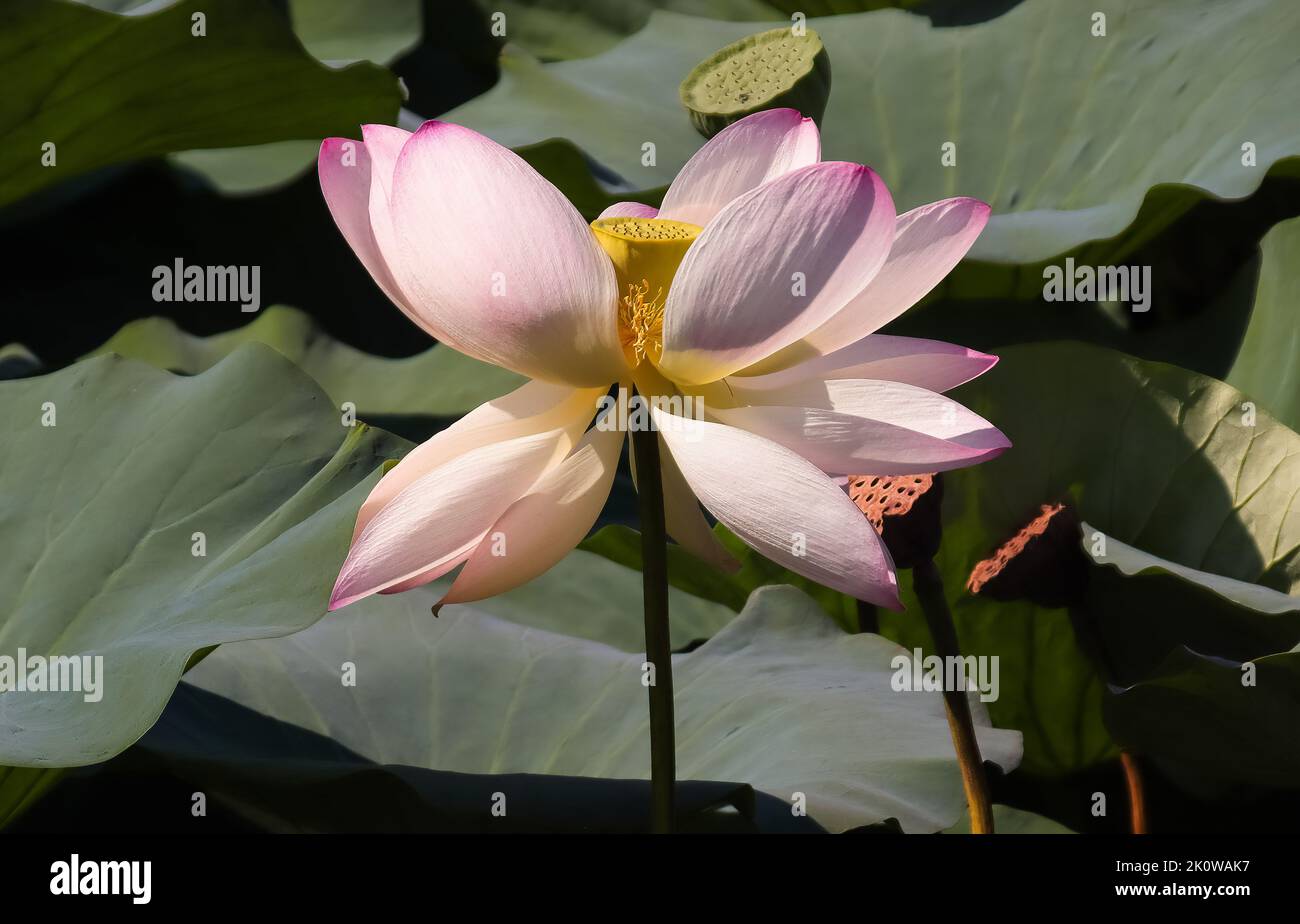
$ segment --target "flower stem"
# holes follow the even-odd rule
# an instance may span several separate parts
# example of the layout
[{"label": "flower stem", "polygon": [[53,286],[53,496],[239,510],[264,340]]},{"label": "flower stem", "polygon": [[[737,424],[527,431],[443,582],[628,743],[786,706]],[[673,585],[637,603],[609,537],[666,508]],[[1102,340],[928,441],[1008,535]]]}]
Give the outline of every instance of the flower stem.
[{"label": "flower stem", "polygon": [[[1099,624],[1092,609],[1081,606],[1071,607],[1070,616],[1081,650],[1093,660],[1107,686],[1120,685],[1120,677]],[[1120,755],[1121,768],[1125,779],[1129,806],[1130,834],[1146,834],[1150,831],[1146,805],[1144,778],[1136,757],[1131,751],[1121,750]]]},{"label": "flower stem", "polygon": [[860,600],[856,600],[858,633],[879,633],[879,623],[878,614],[875,606]]},{"label": "flower stem", "polygon": [[[945,690],[943,694],[947,716],[967,799],[972,834],[992,834],[994,830],[991,802],[966,690]],[[957,635],[945,597],[942,578],[931,558],[913,566],[913,585],[934,641],[936,653],[947,663],[949,658],[960,657]]]},{"label": "flower stem", "polygon": [[632,451],[636,472],[642,539],[643,592],[646,659],[654,668],[649,692],[652,814],[651,829],[654,833],[672,833],[674,817],[675,749],[673,687],[668,611],[667,554],[665,519],[660,467],[658,436],[654,430],[631,430]]},{"label": "flower stem", "polygon": [[1123,771],[1126,779],[1130,811],[1130,833],[1136,835],[1149,833],[1146,809],[1143,780],[1139,765],[1133,754],[1127,751],[1121,751],[1120,758]]}]

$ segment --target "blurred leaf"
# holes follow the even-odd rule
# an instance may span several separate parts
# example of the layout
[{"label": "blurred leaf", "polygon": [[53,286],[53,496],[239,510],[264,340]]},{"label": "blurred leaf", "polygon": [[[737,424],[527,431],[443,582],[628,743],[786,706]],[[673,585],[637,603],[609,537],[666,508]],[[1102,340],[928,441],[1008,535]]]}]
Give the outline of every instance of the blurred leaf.
[{"label": "blurred leaf", "polygon": [[0,380],[21,378],[35,374],[41,370],[42,366],[40,359],[22,344],[12,343],[0,347]]},{"label": "blurred leaf", "polygon": [[[1289,100],[1300,94],[1300,74],[1289,37],[1300,27],[1300,8],[1286,0],[1225,4],[1209,0],[1131,0],[1109,4],[1106,37],[1091,36],[1092,19],[1071,0],[1028,2],[987,23],[956,29],[933,28],[924,18],[892,9],[809,22],[824,38],[835,76],[823,134],[823,157],[869,164],[886,179],[900,211],[956,194],[980,198],[992,204],[994,215],[970,254],[976,260],[1015,264],[1033,263],[1072,250],[1087,241],[1126,235],[1110,254],[1112,263],[1172,222],[1204,196],[1234,198],[1252,194],[1275,163],[1294,173],[1300,163],[1300,122],[1290,117]],[[698,60],[759,28],[660,12],[637,34],[598,57],[543,65],[521,53],[504,54],[498,86],[445,116],[514,147],[557,135],[568,138],[634,188],[666,185],[701,143],[678,100],[678,83]],[[956,144],[957,167],[945,167],[939,159],[946,141]],[[1227,74],[1203,64],[1226,57],[1241,63]],[[1243,143],[1256,145],[1257,166],[1243,166]],[[643,142],[655,143],[654,163],[643,163]]]},{"label": "blurred leaf", "polygon": [[[146,15],[123,15],[53,0],[11,0],[0,7],[0,54],[10,74],[0,108],[0,204],[10,203],[45,186],[105,165],[194,148],[247,145],[344,133],[362,122],[392,122],[402,97],[399,83],[389,72],[367,63],[335,70],[306,55],[282,17],[268,4],[254,0],[187,0]],[[43,144],[56,144],[56,166],[42,165]],[[206,16],[206,36],[192,36],[192,15]]]},{"label": "blurred leaf", "polygon": [[0,831],[10,825],[41,799],[61,779],[64,770],[56,768],[28,767],[10,767],[0,766]]},{"label": "blurred leaf", "polygon": [[[716,602],[737,612],[743,608],[751,593],[761,586],[787,584],[797,587],[813,599],[846,631],[857,631],[857,602],[850,597],[811,581],[772,562],[746,545],[720,522],[713,528],[720,541],[742,565],[736,573],[728,574],[712,567],[674,543],[669,545],[668,553],[670,585],[692,595]],[[623,525],[612,525],[605,527],[586,539],[579,547],[637,570],[642,568],[641,537],[637,531]]]},{"label": "blurred leaf", "polygon": [[[333,64],[363,60],[386,65],[419,43],[422,30],[420,0],[368,0],[364,4],[351,0],[288,0],[289,19],[294,33],[309,53],[323,62]],[[236,149],[223,148],[192,150],[174,154],[169,158],[175,164],[198,172],[224,194],[244,194],[279,187],[314,166],[321,138],[313,136],[305,140],[296,140]],[[356,137],[356,124],[341,132]]]},{"label": "blurred leaf", "polygon": [[[321,144],[320,139],[286,141],[235,148],[216,148],[192,150],[169,155],[168,159],[174,164],[199,174],[220,193],[227,196],[253,194],[275,189],[291,182],[314,167]],[[359,130],[351,127],[345,134],[359,137]]]},{"label": "blurred leaf", "polygon": [[[1141,263],[1156,258],[1161,264],[1152,268],[1150,314],[1133,312],[1127,305],[1043,300],[1043,274],[1030,267],[1017,268],[1015,272],[1001,274],[1002,267],[992,267],[985,298],[972,299],[961,291],[973,278],[980,279],[992,264],[962,263],[940,287],[953,286],[952,290],[936,292],[886,327],[888,334],[938,338],[988,352],[1016,344],[1070,339],[1096,344],[1150,360],[1170,363],[1211,376],[1223,376],[1231,367],[1246,332],[1259,269],[1258,258],[1246,258],[1239,267],[1206,267],[1196,300],[1182,296],[1169,271],[1172,263],[1192,260],[1180,235],[1177,240],[1163,241],[1156,252],[1145,251],[1133,257]],[[1106,265],[1106,254],[1094,254],[1099,259],[1077,256],[1075,265]],[[1025,289],[1016,298],[1010,293],[994,294],[1004,284]]]},{"label": "blurred leaf", "polygon": [[130,745],[156,720],[192,653],[211,644],[294,632],[322,616],[361,501],[372,485],[381,460],[404,452],[406,443],[364,426],[345,431],[324,393],[292,364],[265,347],[249,345],[198,377],[181,378],[114,356],[94,358],[48,376],[0,383],[0,424],[7,436],[0,448],[0,543],[8,551],[0,560],[0,651],[28,650],[29,655],[103,657],[98,701],[86,702],[86,692],[0,691],[0,764],[39,767],[77,766],[104,760]]},{"label": "blurred leaf", "polygon": [[[550,182],[562,190],[576,208],[590,221],[594,221],[605,208],[626,198],[626,194],[608,191],[592,176],[591,167],[580,150],[569,141],[562,139],[550,139],[545,141],[517,148],[516,152]],[[667,187],[639,192],[637,201],[657,207],[666,191]]]},{"label": "blurred leaf", "polygon": [[[1004,805],[996,804],[992,807],[994,819],[994,830],[996,834],[1072,834],[1077,833],[1069,828],[1041,815]],[[948,834],[970,834],[969,814],[967,813],[958,823],[942,832]]]},{"label": "blurred leaf", "polygon": [[[382,64],[390,61],[419,43],[421,31],[421,0],[367,0],[364,4],[350,0],[280,0],[296,35],[308,52],[318,59],[328,62],[367,60]],[[97,9],[120,13],[153,12],[174,4],[177,0],[74,0]]]},{"label": "blurred leaf", "polygon": [[157,316],[128,324],[91,355],[114,353],[164,369],[192,375],[212,367],[243,344],[251,342],[265,343],[286,357],[322,385],[335,408],[350,400],[363,420],[388,426],[403,417],[454,418],[523,384],[525,380],[516,374],[470,358],[439,344],[416,356],[399,359],[371,356],[329,336],[305,313],[285,306],[271,306],[242,328],[206,337],[191,336],[169,320]]},{"label": "blurred leaf", "polygon": [[290,19],[294,31],[308,52],[322,61],[331,62],[367,60],[380,64],[389,63],[419,43],[422,29],[420,0],[367,0],[363,4],[351,0],[288,0]]},{"label": "blurred leaf", "polygon": [[[517,589],[472,604],[475,611],[530,627],[594,641],[624,651],[633,652],[645,650],[641,578],[619,562],[587,550],[586,542],[550,570]],[[730,622],[741,607],[734,608],[695,593],[693,587],[672,586],[669,593],[670,640],[675,650],[715,635]],[[595,539],[612,530],[631,533],[624,527],[606,527],[591,538]],[[449,576],[431,586],[446,591],[452,580]]]},{"label": "blurred leaf", "polygon": [[[729,575],[706,564],[675,543],[668,543],[668,575],[670,586],[697,597],[712,601],[729,608],[732,612],[739,612],[748,600],[748,595],[754,588],[742,583],[736,575]],[[642,569],[641,533],[625,525],[611,525],[602,528],[585,539],[578,548],[608,559],[621,565],[638,571]],[[726,529],[719,524],[718,530]]]},{"label": "blurred leaf", "polygon": [[1254,302],[1244,340],[1235,362],[1226,378],[1229,383],[1254,398],[1292,429],[1300,429],[1300,327],[1295,322],[1300,305],[1300,217],[1278,224],[1264,236],[1260,243],[1262,259]]},{"label": "blurred leaf", "polygon": [[1171,653],[1185,647],[1202,654],[1240,661],[1288,650],[1300,639],[1300,598],[1264,586],[1194,569],[1148,554],[1083,524],[1083,545],[1100,567],[1093,569],[1087,592],[1088,613],[1101,632],[1115,682],[1129,682],[1152,674]]},{"label": "blurred leaf", "polygon": [[1246,685],[1241,663],[1202,655],[1185,648],[1172,652],[1159,674],[1120,691],[1107,702],[1106,717],[1118,740],[1140,753],[1155,758],[1185,777],[1190,774],[1256,786],[1295,789],[1300,783],[1300,737],[1295,733],[1300,712],[1300,650],[1255,659],[1254,685]]},{"label": "blurred leaf", "polygon": [[[432,593],[416,591],[365,600],[290,638],[222,647],[197,666],[186,679],[274,718],[323,734],[374,761],[464,773],[541,773],[617,779],[645,779],[649,764],[643,655],[498,619],[472,605],[447,607],[436,620],[427,615]],[[897,817],[905,831],[935,831],[954,823],[964,800],[941,699],[936,693],[892,691],[890,684],[897,647],[876,635],[845,635],[807,597],[791,587],[773,587],[757,591],[743,613],[702,646],[674,658],[678,776],[683,779],[732,779],[788,801],[797,792],[806,793],[808,815],[833,832]],[[985,727],[980,739],[986,757],[1010,770],[1019,761],[1019,734]],[[355,663],[359,677],[354,687],[340,684],[339,664]],[[625,572],[628,583],[639,587],[639,576]],[[640,619],[626,611],[616,618]]]},{"label": "blurred leaf", "polygon": [[[80,801],[113,799],[113,786],[125,780],[138,784],[132,795],[132,830],[145,829],[155,814],[169,827],[192,833],[212,830],[212,817],[192,819],[161,806],[155,813],[138,792],[139,781],[148,781],[147,794],[164,803],[170,796],[165,784],[173,783],[208,795],[210,817],[220,805],[267,832],[392,832],[487,833],[529,832],[644,833],[650,814],[649,786],[646,781],[580,778],[534,774],[469,774],[373,763],[326,737],[259,714],[222,697],[182,683],[161,718],[139,743],[95,774]],[[785,802],[743,784],[682,780],[675,789],[682,832],[821,832],[813,819],[793,816]],[[59,812],[66,789],[28,821],[37,831]],[[492,813],[496,793],[506,794],[506,814]]]},{"label": "blurred leaf", "polygon": [[486,15],[504,14],[507,41],[544,60],[558,60],[586,57],[606,51],[628,36],[644,27],[654,11],[667,9],[680,13],[725,20],[759,22],[780,18],[781,12],[765,0],[602,0],[596,3],[579,0],[476,0]]}]

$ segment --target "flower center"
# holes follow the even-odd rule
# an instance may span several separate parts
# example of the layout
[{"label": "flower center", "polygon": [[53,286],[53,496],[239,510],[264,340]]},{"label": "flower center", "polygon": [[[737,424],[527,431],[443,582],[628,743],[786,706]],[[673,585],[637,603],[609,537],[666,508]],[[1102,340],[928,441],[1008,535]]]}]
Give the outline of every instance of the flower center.
[{"label": "flower center", "polygon": [[628,294],[622,297],[619,312],[619,325],[620,339],[630,363],[635,366],[648,357],[653,357],[652,362],[662,355],[663,289],[659,288],[652,299],[647,300],[650,288],[648,280],[643,280],[641,284],[628,284]]},{"label": "flower center", "polygon": [[697,225],[665,219],[631,218],[614,217],[598,220],[591,225],[597,240],[613,262],[621,296],[618,311],[619,334],[628,363],[634,368],[647,359],[655,364],[662,353],[662,327],[667,294],[682,258],[702,229]]}]

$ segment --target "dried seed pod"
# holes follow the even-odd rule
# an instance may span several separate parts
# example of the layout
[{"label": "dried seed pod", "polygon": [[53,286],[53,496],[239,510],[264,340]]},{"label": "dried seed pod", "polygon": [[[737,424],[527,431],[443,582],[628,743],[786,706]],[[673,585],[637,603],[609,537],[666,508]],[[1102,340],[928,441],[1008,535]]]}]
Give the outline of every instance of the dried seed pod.
[{"label": "dried seed pod", "polygon": [[850,476],[848,480],[849,496],[881,536],[898,568],[910,568],[920,562],[931,559],[937,552],[942,534],[940,515],[942,496],[942,480],[936,473],[897,476]]},{"label": "dried seed pod", "polygon": [[1028,600],[1045,607],[1055,608],[1073,605],[1082,599],[1087,579],[1087,559],[1080,545],[1080,521],[1074,507],[1061,503],[1042,506],[1039,514],[991,556],[975,566],[965,586],[972,593],[1001,601]]},{"label": "dried seed pod", "polygon": [[820,127],[830,90],[831,78],[829,57],[817,32],[808,28],[799,36],[788,26],[749,36],[723,48],[694,68],[680,86],[680,98],[697,130],[706,138],[710,138],[728,125],[756,112],[777,108],[792,108],[813,119]]}]

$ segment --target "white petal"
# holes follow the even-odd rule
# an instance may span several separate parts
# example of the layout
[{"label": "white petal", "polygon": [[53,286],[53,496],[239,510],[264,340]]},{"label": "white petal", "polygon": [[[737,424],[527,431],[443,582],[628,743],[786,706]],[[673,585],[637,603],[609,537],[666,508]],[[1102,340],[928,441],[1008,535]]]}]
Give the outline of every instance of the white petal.
[{"label": "white petal", "polygon": [[330,609],[336,609],[374,593],[383,591],[420,576],[427,581],[453,568],[468,555],[507,508],[562,456],[567,434],[559,429],[478,447],[425,474],[406,487],[370,521],[350,549],[331,595]]},{"label": "white petal", "polygon": [[353,536],[354,541],[378,512],[404,489],[419,478],[465,452],[493,443],[559,428],[566,431],[568,442],[563,448],[566,452],[580,436],[593,416],[603,389],[577,389],[533,380],[502,397],[488,401],[415,448],[379,481],[359,510]]},{"label": "white petal", "polygon": [[840,474],[896,475],[938,472],[971,465],[999,456],[1011,444],[1002,433],[983,418],[942,395],[904,383],[868,380],[832,380],[824,382],[805,382],[786,388],[736,396],[742,400],[760,394],[763,405],[710,409],[710,414],[720,421],[770,439],[800,454],[825,472]]},{"label": "white petal", "polygon": [[496,521],[465,564],[441,603],[448,604],[480,600],[517,587],[547,571],[581,542],[596,521],[608,497],[617,467],[624,434],[616,430],[603,431],[592,427],[569,457],[540,477],[534,486]]},{"label": "white petal", "polygon": [[768,440],[729,426],[670,415],[655,408],[654,418],[689,484],[706,508],[745,542],[779,564],[824,585],[881,606],[900,610],[896,575],[887,550],[862,513],[826,475],[797,454]]},{"label": "white petal", "polygon": [[842,379],[869,379],[898,381],[939,392],[947,391],[984,373],[996,365],[997,357],[957,345],[931,340],[880,334],[872,334],[846,347],[823,356],[818,356],[780,371],[759,375],[745,375],[743,371],[731,380],[733,386],[748,392],[781,388],[809,380]]}]

